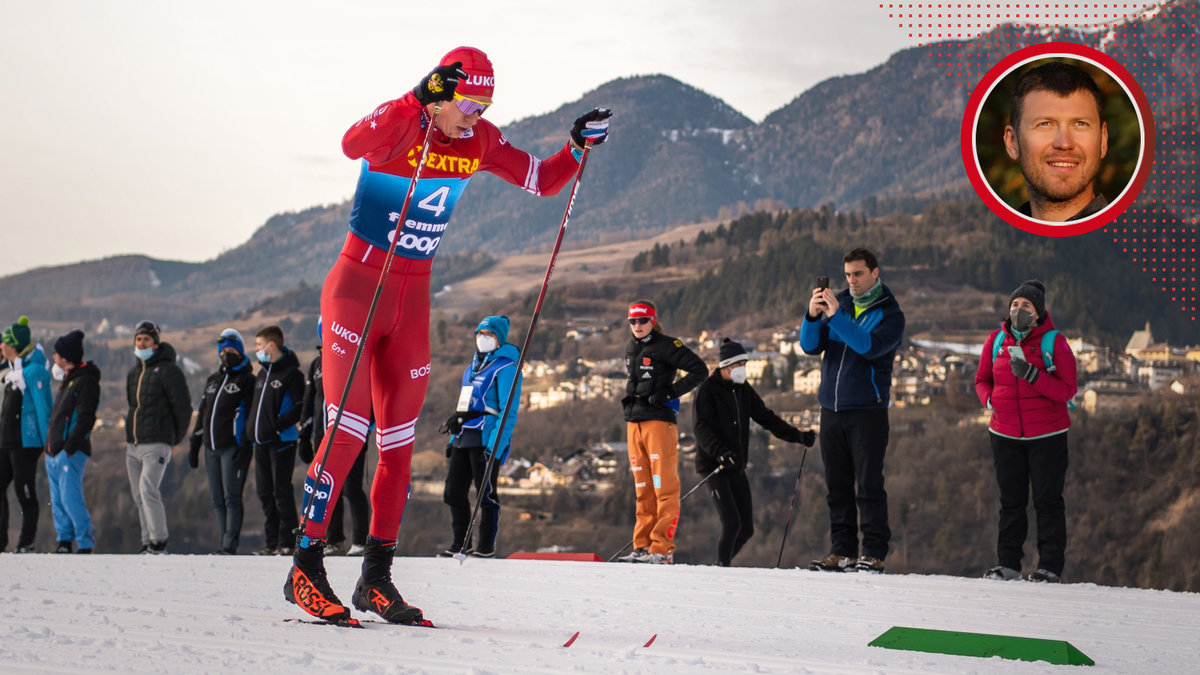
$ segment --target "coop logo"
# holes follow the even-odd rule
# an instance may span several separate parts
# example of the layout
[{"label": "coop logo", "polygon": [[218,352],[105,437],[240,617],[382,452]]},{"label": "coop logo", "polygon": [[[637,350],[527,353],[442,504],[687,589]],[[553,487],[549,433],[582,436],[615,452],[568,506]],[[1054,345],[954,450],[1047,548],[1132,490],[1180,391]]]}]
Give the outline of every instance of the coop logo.
[{"label": "coop logo", "polygon": [[431,371],[431,364],[427,364],[419,368],[410,369],[410,378],[415,380],[429,375]]},{"label": "coop logo", "polygon": [[[410,233],[405,233],[401,235],[398,245],[400,248],[431,255],[437,248],[440,243],[441,237],[426,237],[420,236]],[[395,234],[394,229],[387,237],[390,244]]]},{"label": "coop logo", "polygon": [[334,320],[331,328],[332,332],[336,335],[354,344],[358,344],[360,342],[361,336],[357,333],[351,331]]}]

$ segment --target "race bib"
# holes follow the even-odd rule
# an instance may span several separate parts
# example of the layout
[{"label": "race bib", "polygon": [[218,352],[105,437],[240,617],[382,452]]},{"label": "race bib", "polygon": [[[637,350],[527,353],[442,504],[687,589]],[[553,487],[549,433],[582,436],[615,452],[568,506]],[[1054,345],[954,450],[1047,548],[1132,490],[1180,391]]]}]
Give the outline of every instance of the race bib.
[{"label": "race bib", "polygon": [[470,401],[474,390],[472,386],[466,385],[461,388],[460,395],[456,408],[456,412],[465,412],[469,411]]}]

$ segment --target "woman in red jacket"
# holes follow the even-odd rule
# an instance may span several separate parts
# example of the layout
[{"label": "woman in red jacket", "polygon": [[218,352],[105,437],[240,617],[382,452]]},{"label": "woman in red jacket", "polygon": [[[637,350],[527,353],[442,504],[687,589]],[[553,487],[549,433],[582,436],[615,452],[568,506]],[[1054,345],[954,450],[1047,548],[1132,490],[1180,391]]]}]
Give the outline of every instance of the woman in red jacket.
[{"label": "woman in red jacket", "polygon": [[1039,582],[1058,582],[1064,568],[1066,529],[1063,489],[1068,462],[1069,403],[1077,391],[1076,360],[1065,338],[1058,332],[1045,308],[1045,287],[1038,279],[1023,282],[1010,297],[1009,316],[985,344],[974,384],[981,403],[993,411],[989,428],[1001,504],[997,547],[998,565],[985,572],[985,578],[1009,580],[1021,578],[1021,562],[1028,526],[1026,513],[1031,486],[1037,522],[1038,565],[1027,579]]}]

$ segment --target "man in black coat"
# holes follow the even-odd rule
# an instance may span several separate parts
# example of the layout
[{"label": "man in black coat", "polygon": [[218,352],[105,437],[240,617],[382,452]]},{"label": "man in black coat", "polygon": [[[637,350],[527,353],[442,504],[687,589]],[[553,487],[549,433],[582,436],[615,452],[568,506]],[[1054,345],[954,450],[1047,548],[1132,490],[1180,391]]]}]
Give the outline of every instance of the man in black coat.
[{"label": "man in black coat", "polygon": [[168,529],[160,488],[162,479],[172,455],[173,446],[177,445],[187,436],[192,412],[190,395],[184,373],[176,363],[177,355],[170,343],[160,342],[160,328],[152,321],[142,321],[136,326],[134,339],[136,362],[127,375],[127,395],[129,410],[126,420],[127,469],[141,528],[141,553],[163,553],[167,547]]},{"label": "man in black coat", "polygon": [[751,385],[747,384],[745,363],[749,358],[742,345],[726,338],[720,346],[718,368],[697,389],[693,408],[694,432],[697,442],[695,460],[697,472],[708,477],[709,488],[720,515],[722,531],[718,546],[718,565],[730,566],[732,560],[754,533],[751,491],[745,471],[748,464],[749,420],[753,420],[782,440],[811,446],[816,439],[813,430],[802,431],[787,423],[766,406]]}]

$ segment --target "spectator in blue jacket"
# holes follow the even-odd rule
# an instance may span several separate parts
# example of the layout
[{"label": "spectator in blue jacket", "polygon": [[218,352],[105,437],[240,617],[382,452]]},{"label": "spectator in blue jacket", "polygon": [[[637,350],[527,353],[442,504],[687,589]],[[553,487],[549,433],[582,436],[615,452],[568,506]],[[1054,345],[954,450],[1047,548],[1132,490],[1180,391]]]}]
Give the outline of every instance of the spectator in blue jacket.
[{"label": "spectator in blue jacket", "polygon": [[100,395],[100,371],[94,363],[84,361],[84,332],[74,329],[54,341],[54,378],[62,381],[54,402],[48,434],[46,463],[53,520],[56,532],[57,553],[71,553],[76,543],[80,554],[91,554],[94,544],[94,534],[90,514],[85,501],[82,481],[91,452],[90,434],[94,426]]},{"label": "spectator in blue jacket", "polygon": [[0,351],[10,367],[4,378],[2,414],[0,421],[0,550],[7,548],[8,516],[7,488],[13,483],[22,513],[22,524],[16,548],[17,553],[33,552],[39,512],[39,504],[35,486],[38,460],[46,443],[52,406],[50,376],[43,351],[32,343],[28,317],[23,316],[0,335]]},{"label": "spectator in blue jacket", "polygon": [[[509,331],[508,316],[488,316],[481,321],[475,332],[477,351],[464,370],[456,409],[441,429],[453,435],[447,446],[449,466],[444,488],[444,501],[451,509],[453,539],[450,548],[439,555],[450,556],[462,551],[477,557],[494,557],[500,509],[496,486],[500,466],[505,462],[510,451],[511,437],[517,421],[520,398],[521,376],[516,370],[520,355],[517,347],[506,342]],[[473,547],[465,539],[472,513],[469,491],[471,483],[482,496],[478,545]],[[514,386],[511,403],[501,436],[501,415]],[[494,451],[495,457],[491,471],[485,478],[486,464]]]},{"label": "spectator in blue jacket", "polygon": [[[827,287],[814,288],[801,330],[801,347],[806,354],[823,354],[821,380],[818,396],[821,412],[819,437],[827,487],[827,502],[830,510],[832,551],[824,558],[812,563],[812,568],[827,571],[860,571],[882,573],[889,548],[890,535],[883,467],[889,431],[888,411],[894,356],[903,339],[905,317],[890,289],[879,280],[880,271],[875,254],[864,248],[857,248],[843,256],[844,270],[849,288],[836,294]],[[862,534],[860,557],[859,530]]]}]

